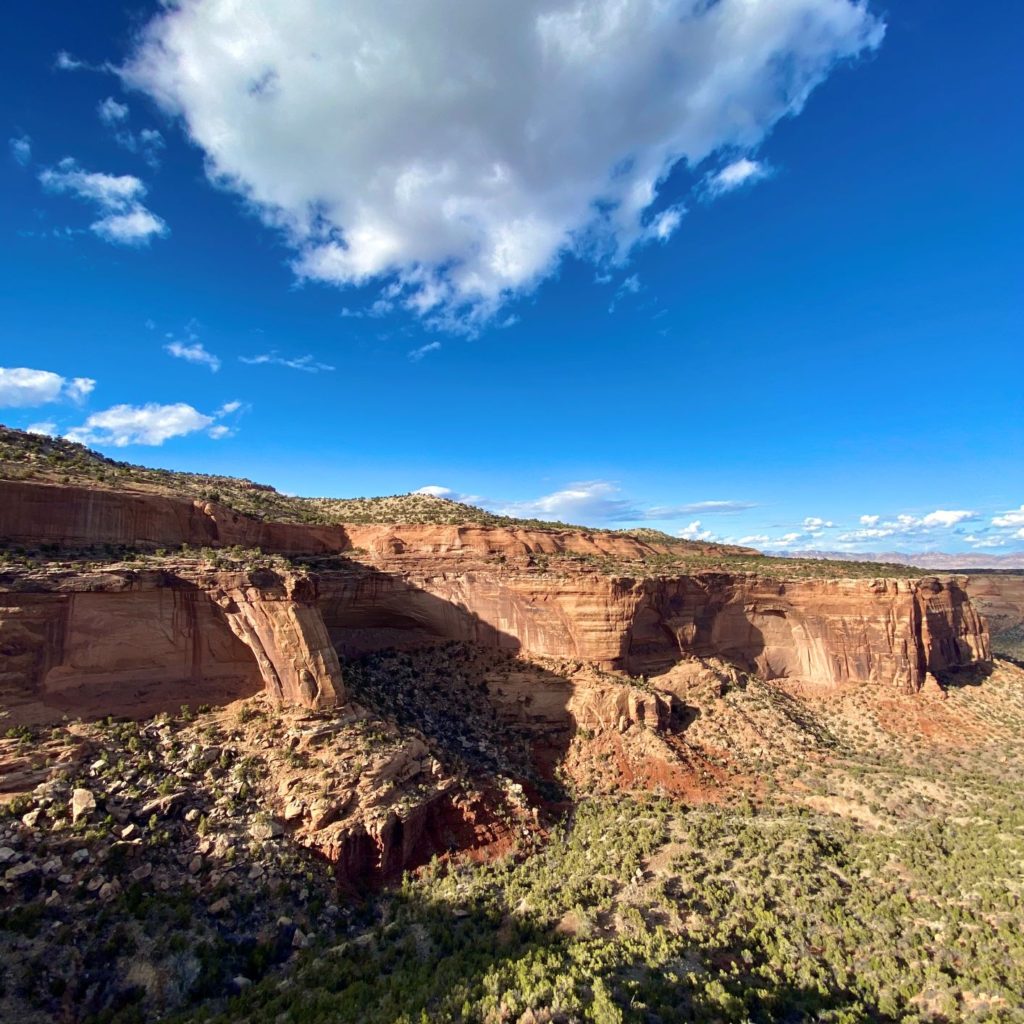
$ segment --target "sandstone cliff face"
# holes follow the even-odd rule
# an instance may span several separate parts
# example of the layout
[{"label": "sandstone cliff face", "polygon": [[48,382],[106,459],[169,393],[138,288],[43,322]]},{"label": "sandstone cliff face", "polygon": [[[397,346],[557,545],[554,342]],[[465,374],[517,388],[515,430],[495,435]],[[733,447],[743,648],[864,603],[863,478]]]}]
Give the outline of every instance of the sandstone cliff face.
[{"label": "sandstone cliff face", "polygon": [[[518,556],[567,552],[633,558],[672,550],[670,546],[618,535],[580,530],[553,532],[515,528],[461,526],[322,525],[263,522],[244,515],[216,502],[194,501],[155,494],[4,480],[0,480],[0,540],[29,545],[54,544],[73,549],[108,544],[132,547],[239,546],[283,554],[323,554],[362,549],[375,556],[461,554]],[[724,549],[719,545],[716,550],[749,551],[743,548]]]},{"label": "sandstone cliff face", "polygon": [[988,631],[957,578],[780,581],[752,575],[715,572],[636,578],[610,576],[562,558],[553,572],[538,570],[536,557],[569,554],[637,559],[662,550],[643,539],[604,533],[448,526],[311,526],[259,522],[220,506],[153,495],[2,481],[0,488],[0,537],[35,544],[238,545],[279,552],[348,553],[340,566],[303,577],[269,571],[223,572],[191,565],[141,571],[21,573],[0,586],[0,688],[40,704],[118,693],[131,702],[162,688],[166,697],[204,703],[203,687],[243,694],[262,684],[275,701],[327,708],[345,700],[338,656],[446,638],[533,656],[568,658],[637,675],[661,674],[685,657],[717,657],[764,677],[825,686],[868,681],[914,693],[935,673],[990,659]]},{"label": "sandstone cliff face", "polygon": [[20,544],[55,544],[70,548],[84,548],[107,544],[135,547],[224,546],[239,545],[284,554],[315,554],[342,551],[350,545],[343,527],[262,522],[240,514],[215,502],[192,501],[155,494],[0,480],[0,538]]},{"label": "sandstone cliff face", "polygon": [[6,574],[0,584],[0,703],[38,720],[63,713],[144,715],[186,704],[222,702],[257,692],[262,686],[277,701],[329,708],[345,697],[338,660],[312,598],[299,581],[272,573],[178,574],[162,570],[122,571]]},{"label": "sandstone cliff face", "polygon": [[972,601],[988,619],[993,633],[1000,633],[1024,626],[1024,575],[994,573],[968,576],[964,578],[964,586]]},{"label": "sandstone cliff face", "polygon": [[570,573],[557,577],[465,564],[459,572],[439,560],[392,556],[375,571],[324,574],[320,581],[320,605],[333,639],[343,652],[352,653],[432,638],[452,639],[550,657],[577,658],[603,667],[647,675],[662,673],[683,657],[719,657],[769,678],[785,678],[818,685],[869,681],[916,693],[930,674],[990,659],[988,631],[957,580],[806,580],[786,583],[754,576],[705,573],[675,578],[617,579],[593,573]]}]

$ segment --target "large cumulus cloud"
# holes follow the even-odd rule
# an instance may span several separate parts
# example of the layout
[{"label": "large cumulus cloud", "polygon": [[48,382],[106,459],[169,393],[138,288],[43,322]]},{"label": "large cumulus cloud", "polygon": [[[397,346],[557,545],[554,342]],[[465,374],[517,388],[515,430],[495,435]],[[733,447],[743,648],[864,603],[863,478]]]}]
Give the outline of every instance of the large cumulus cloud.
[{"label": "large cumulus cloud", "polygon": [[681,213],[658,198],[659,186],[677,161],[697,164],[721,150],[724,157],[751,151],[780,118],[795,113],[836,63],[878,45],[884,28],[861,1],[849,0],[439,0],[424,4],[400,0],[177,0],[149,24],[121,74],[183,119],[192,138],[205,152],[210,177],[242,193],[266,221],[287,233],[299,276],[345,285],[380,281],[386,302],[404,304],[427,317],[465,323],[487,318],[509,296],[529,289],[553,271],[567,250],[600,260],[621,257],[643,240],[663,240]]}]

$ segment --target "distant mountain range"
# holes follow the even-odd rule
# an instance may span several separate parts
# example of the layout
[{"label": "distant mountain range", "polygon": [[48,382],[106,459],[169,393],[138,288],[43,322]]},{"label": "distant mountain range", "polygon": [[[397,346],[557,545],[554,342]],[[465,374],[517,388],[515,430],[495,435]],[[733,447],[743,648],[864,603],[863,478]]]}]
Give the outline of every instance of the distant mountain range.
[{"label": "distant mountain range", "polygon": [[918,553],[883,552],[855,553],[846,552],[801,550],[784,553],[785,557],[800,558],[814,558],[849,561],[893,563],[929,569],[953,569],[1024,570],[1024,551],[1000,555],[987,554],[930,552]]}]

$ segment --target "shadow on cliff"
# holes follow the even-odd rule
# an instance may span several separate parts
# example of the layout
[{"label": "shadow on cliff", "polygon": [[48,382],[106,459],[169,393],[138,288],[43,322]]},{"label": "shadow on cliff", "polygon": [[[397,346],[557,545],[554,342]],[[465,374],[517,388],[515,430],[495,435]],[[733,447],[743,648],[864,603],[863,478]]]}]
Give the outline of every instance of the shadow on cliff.
[{"label": "shadow on cliff", "polygon": [[[937,679],[943,688],[954,689],[969,687],[980,687],[990,678],[995,670],[994,662],[988,662],[948,669],[934,673]],[[1024,667],[1024,662],[1017,662],[1020,667]]]},{"label": "shadow on cliff", "polygon": [[444,599],[412,584],[408,579],[336,556],[316,574],[317,602],[342,664],[342,673],[350,696],[400,725],[420,730],[439,750],[461,762],[475,784],[500,774],[517,778],[548,803],[567,799],[555,771],[571,744],[577,728],[568,706],[574,689],[569,680],[533,662],[517,660],[522,644],[516,636],[501,630],[462,605]]},{"label": "shadow on cliff", "polygon": [[[622,663],[630,674],[650,676],[664,673],[684,658],[718,658],[742,672],[756,673],[763,671],[766,639],[763,631],[742,608],[732,618],[732,629],[723,632],[721,624],[728,610],[737,611],[728,597],[715,598],[709,587],[699,586],[699,599],[686,590],[664,596],[654,604],[638,610],[624,637]],[[780,611],[762,611],[761,615],[777,615],[784,620],[786,615]]]}]

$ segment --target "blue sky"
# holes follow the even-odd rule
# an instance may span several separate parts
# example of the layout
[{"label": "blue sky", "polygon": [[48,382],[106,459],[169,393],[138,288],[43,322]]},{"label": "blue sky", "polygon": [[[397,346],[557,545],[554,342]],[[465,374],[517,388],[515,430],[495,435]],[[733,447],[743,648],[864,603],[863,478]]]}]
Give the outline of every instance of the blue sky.
[{"label": "blue sky", "polygon": [[607,526],[649,525],[687,536],[738,539],[769,550],[966,551],[1024,551],[1021,130],[1020,6],[985,0],[970,7],[927,0],[860,6],[848,0],[591,3],[582,15],[566,0],[430,5],[352,1],[342,22],[329,0],[256,0],[226,20],[227,0],[194,0],[183,6],[100,1],[17,6],[9,13],[3,206],[0,422],[74,436],[120,459],[251,477],[296,494],[350,496],[434,488],[502,510]]}]

